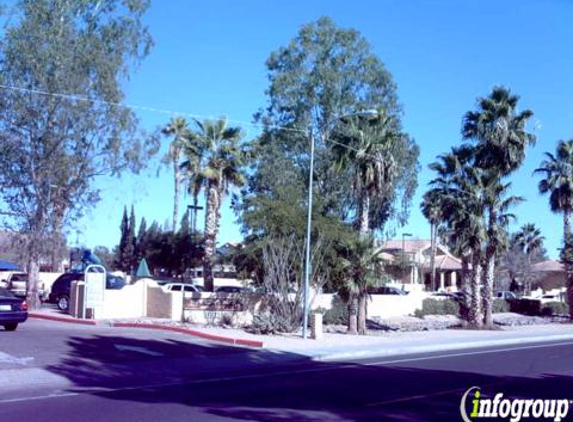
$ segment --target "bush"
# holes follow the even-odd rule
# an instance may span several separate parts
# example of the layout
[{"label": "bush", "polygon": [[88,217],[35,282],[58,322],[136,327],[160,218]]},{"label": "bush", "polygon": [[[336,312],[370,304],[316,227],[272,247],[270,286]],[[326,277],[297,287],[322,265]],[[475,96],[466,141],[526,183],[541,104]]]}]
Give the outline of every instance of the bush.
[{"label": "bush", "polygon": [[509,312],[510,310],[510,304],[504,299],[498,298],[494,299],[494,300],[492,309],[493,313],[500,313]]},{"label": "bush", "polygon": [[429,298],[423,300],[422,309],[417,309],[414,315],[421,318],[427,315],[452,315],[459,316],[459,304],[454,300],[448,299],[444,300],[440,300]]},{"label": "bush", "polygon": [[569,307],[567,303],[554,301],[555,302],[550,302],[543,304],[541,310],[541,314],[544,316],[567,315],[569,315]]},{"label": "bush", "polygon": [[507,300],[510,306],[510,311],[516,313],[522,314],[530,316],[537,316],[541,315],[541,301],[534,299],[525,299],[511,299]]},{"label": "bush", "polygon": [[264,313],[266,314],[255,315],[251,326],[249,331],[256,334],[272,334],[283,333],[292,331],[290,328],[290,321],[280,317],[274,314],[268,313]]},{"label": "bush", "polygon": [[337,296],[333,296],[332,307],[333,308],[323,311],[323,323],[326,325],[347,325],[349,316],[347,304],[346,304]]}]

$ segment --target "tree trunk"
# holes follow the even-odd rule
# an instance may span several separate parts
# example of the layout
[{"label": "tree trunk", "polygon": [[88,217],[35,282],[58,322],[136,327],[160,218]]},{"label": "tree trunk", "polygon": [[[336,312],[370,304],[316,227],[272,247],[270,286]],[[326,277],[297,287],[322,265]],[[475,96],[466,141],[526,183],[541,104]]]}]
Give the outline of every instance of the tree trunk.
[{"label": "tree trunk", "polygon": [[483,302],[484,316],[484,323],[487,328],[493,328],[493,293],[494,281],[495,259],[495,255],[492,247],[488,246],[486,253],[486,266],[484,276]]},{"label": "tree trunk", "polygon": [[179,213],[180,186],[180,176],[179,161],[178,157],[173,157],[174,177],[174,202],[172,222],[172,230],[176,234],[179,221],[178,213]]},{"label": "tree trunk", "polygon": [[370,199],[367,192],[362,194],[361,203],[359,208],[360,214],[359,219],[360,217],[359,224],[359,232],[361,236],[366,236],[369,232],[370,227],[369,226]]},{"label": "tree trunk", "polygon": [[367,304],[366,295],[361,295],[358,299],[358,311],[357,320],[358,330],[358,334],[362,335],[366,335],[367,332],[366,327],[366,310]]},{"label": "tree trunk", "polygon": [[482,304],[481,297],[481,277],[482,269],[480,257],[475,253],[472,258],[472,266],[471,289],[469,316],[468,321],[471,326],[478,328],[482,326],[483,322],[483,316],[481,308]]},{"label": "tree trunk", "polygon": [[561,261],[563,262],[565,268],[567,284],[567,301],[569,305],[570,319],[573,320],[573,236],[571,232],[570,221],[570,214],[568,210],[564,210],[564,220],[563,224],[564,226],[564,242]]},{"label": "tree trunk", "polygon": [[461,279],[460,281],[461,285],[462,299],[460,302],[460,317],[462,321],[462,326],[467,326],[469,322],[469,311],[471,304],[471,298],[472,294],[471,289],[471,275],[469,269],[469,261],[467,255],[462,255],[461,260]]},{"label": "tree trunk", "polygon": [[358,333],[357,328],[358,318],[357,320],[358,306],[358,301],[356,297],[351,297],[348,306],[348,310],[349,316],[347,333],[352,335],[356,335]]},{"label": "tree trunk", "polygon": [[204,244],[203,275],[205,291],[213,291],[214,287],[214,280],[212,268],[213,264],[213,259],[216,253],[216,243],[218,231],[218,225],[220,202],[220,193],[217,185],[215,181],[210,181],[208,187],[206,194],[206,211],[205,215]]},{"label": "tree trunk", "polygon": [[431,222],[431,253],[430,260],[431,282],[431,291],[436,291],[436,274],[435,261],[437,245],[437,228],[435,224]]},{"label": "tree trunk", "polygon": [[32,311],[39,309],[41,303],[39,297],[38,289],[39,283],[39,258],[33,254],[30,257],[28,264],[28,277],[26,297],[27,302],[29,310]]}]

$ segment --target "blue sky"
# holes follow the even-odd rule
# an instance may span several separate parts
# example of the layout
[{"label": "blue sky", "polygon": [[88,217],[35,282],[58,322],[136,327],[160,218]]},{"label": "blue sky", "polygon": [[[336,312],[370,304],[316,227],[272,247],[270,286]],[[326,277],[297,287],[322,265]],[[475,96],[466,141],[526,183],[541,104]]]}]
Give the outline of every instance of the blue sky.
[{"label": "blue sky", "polygon": [[[126,84],[127,103],[205,116],[225,115],[231,120],[251,122],[253,113],[266,103],[265,90],[268,84],[264,63],[270,53],[292,40],[301,25],[328,14],[340,26],[359,30],[392,74],[398,86],[398,94],[405,111],[404,126],[421,147],[419,184],[408,225],[397,233],[409,232],[420,238],[429,237],[429,227],[419,211],[420,198],[431,175],[426,166],[439,154],[459,143],[462,114],[475,107],[476,97],[487,95],[493,85],[506,85],[521,96],[520,107],[533,109],[537,145],[529,150],[525,164],[511,179],[514,193],[528,200],[514,210],[518,217],[517,226],[532,221],[542,229],[550,255],[556,258],[561,240],[561,218],[549,212],[546,199],[537,194],[537,180],[531,173],[540,163],[543,152],[554,150],[557,140],[573,138],[573,2],[565,0],[542,1],[528,0],[502,1],[467,0],[353,1],[324,0],[283,2],[264,0],[155,1],[146,18],[155,42],[155,48]],[[135,204],[137,216],[162,223],[169,220],[172,212],[172,175],[166,168],[157,176],[158,163],[153,163],[146,174],[99,181],[103,199],[92,207],[69,239],[90,246],[100,245],[113,246],[119,241],[119,222],[124,205]],[[220,241],[239,240],[241,236],[233,214],[226,205],[223,214]],[[156,112],[136,110],[143,127],[150,130],[167,122],[171,115]],[[243,125],[248,137],[258,133],[255,128]]]}]

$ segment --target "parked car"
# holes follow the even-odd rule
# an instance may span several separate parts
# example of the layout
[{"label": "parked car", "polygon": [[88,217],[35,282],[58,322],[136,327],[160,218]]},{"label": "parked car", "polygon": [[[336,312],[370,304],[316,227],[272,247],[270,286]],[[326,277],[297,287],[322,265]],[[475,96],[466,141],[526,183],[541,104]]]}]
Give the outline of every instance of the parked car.
[{"label": "parked car", "polygon": [[214,291],[217,293],[242,293],[246,291],[243,287],[235,286],[220,286]]},{"label": "parked car", "polygon": [[[6,288],[15,296],[19,298],[25,298],[27,291],[27,286],[29,277],[27,273],[19,272],[13,272],[8,278],[6,284]],[[43,285],[39,285],[38,292],[39,296],[41,300],[45,300],[47,297],[47,293],[43,287]]]},{"label": "parked car", "polygon": [[406,295],[409,293],[405,291],[396,287],[390,286],[380,286],[378,287],[372,287],[367,290],[371,294],[394,295]]},{"label": "parked car", "polygon": [[561,298],[559,294],[545,294],[541,296],[540,300],[542,304],[544,304],[550,302],[561,302]]},{"label": "parked car", "polygon": [[2,325],[6,331],[12,331],[16,330],[19,324],[25,322],[28,317],[27,306],[26,302],[21,299],[14,296],[11,292],[4,288],[0,288],[0,325]]},{"label": "parked car", "polygon": [[[70,272],[61,275],[54,281],[48,298],[48,302],[57,304],[58,308],[63,311],[67,311],[69,307],[69,303],[72,281],[79,281],[84,279],[84,274],[79,272]],[[106,274],[106,289],[121,289],[126,285],[125,280],[117,276],[107,273]]]},{"label": "parked car", "polygon": [[162,286],[162,287],[164,291],[169,292],[180,292],[183,288],[185,292],[202,292],[203,290],[201,286],[197,286],[192,284],[184,283],[168,283]]},{"label": "parked car", "polygon": [[514,292],[508,291],[498,291],[496,295],[497,298],[506,299],[506,300],[511,299],[517,299],[517,297]]}]

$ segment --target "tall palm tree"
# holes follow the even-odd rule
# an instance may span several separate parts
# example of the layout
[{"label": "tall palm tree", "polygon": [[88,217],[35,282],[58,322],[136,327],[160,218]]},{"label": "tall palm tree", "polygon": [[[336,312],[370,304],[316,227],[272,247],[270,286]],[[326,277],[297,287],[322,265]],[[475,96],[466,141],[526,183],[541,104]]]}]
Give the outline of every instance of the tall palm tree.
[{"label": "tall palm tree", "polygon": [[485,267],[483,287],[484,319],[484,324],[489,328],[493,327],[493,302],[495,267],[495,259],[508,249],[508,223],[516,217],[507,211],[524,200],[523,198],[514,196],[507,196],[511,185],[510,183],[502,184],[495,173],[481,171],[481,187],[483,194],[483,204],[486,211],[487,237],[487,244],[485,250]]},{"label": "tall palm tree", "polygon": [[[534,174],[540,174],[544,177],[539,183],[539,190],[541,194],[549,194],[550,211],[563,214],[563,247],[561,251],[561,260],[565,266],[567,277],[568,299],[569,303],[573,304],[573,236],[571,232],[571,225],[570,220],[573,209],[573,138],[567,141],[559,140],[555,154],[545,153],[545,158],[542,162],[539,168],[535,170]],[[570,306],[570,315],[573,320],[573,306]]]},{"label": "tall palm tree", "polygon": [[486,234],[479,185],[479,179],[475,169],[469,165],[472,159],[473,149],[465,146],[458,148],[453,148],[451,153],[439,156],[437,162],[431,164],[430,168],[437,173],[437,177],[430,182],[431,188],[428,194],[435,198],[441,209],[441,216],[442,234],[448,244],[462,258],[462,271],[461,284],[463,296],[461,311],[461,316],[464,322],[473,327],[481,327],[483,320],[481,294],[482,255],[482,247]]},{"label": "tall palm tree", "polygon": [[[512,94],[509,89],[502,87],[494,87],[489,96],[478,99],[478,110],[467,112],[464,117],[462,131],[463,139],[471,141],[475,144],[474,166],[483,171],[486,178],[498,179],[507,176],[519,168],[525,159],[526,148],[535,143],[535,136],[527,130],[527,124],[533,115],[532,110],[517,111],[519,96]],[[486,318],[490,319],[493,303],[493,289],[489,289],[499,248],[496,237],[489,235],[485,256],[485,262],[486,270],[484,274],[485,294],[484,302],[486,306]],[[489,217],[488,232],[493,233],[497,218],[497,211],[495,207],[495,200],[484,191],[486,213]]]},{"label": "tall palm tree", "polygon": [[343,246],[341,267],[346,275],[344,285],[341,292],[341,296],[345,298],[349,303],[349,310],[348,333],[366,335],[366,303],[368,296],[368,288],[375,285],[377,281],[377,268],[382,262],[381,254],[383,249],[376,247],[374,238],[370,236],[354,237],[346,241]]},{"label": "tall palm tree", "polygon": [[[529,223],[522,226],[518,232],[516,232],[513,239],[515,243],[526,256],[528,267],[531,267],[531,255],[537,250],[542,248],[545,237],[541,235],[541,231],[533,223]],[[524,288],[527,296],[531,290],[531,279],[527,276]]]},{"label": "tall palm tree", "polygon": [[541,233],[540,229],[536,227],[534,223],[528,223],[523,225],[515,235],[515,242],[529,258],[532,253],[536,250],[540,249],[543,245],[545,238]]},{"label": "tall palm tree", "polygon": [[427,191],[424,195],[421,205],[422,212],[423,214],[430,224],[431,238],[430,270],[431,280],[431,290],[436,291],[436,276],[435,259],[437,251],[437,238],[439,226],[442,216],[439,195],[433,191]]},{"label": "tall palm tree", "polygon": [[337,139],[332,145],[335,162],[335,168],[340,171],[350,168],[353,175],[352,183],[357,205],[356,214],[358,231],[363,236],[367,235],[371,230],[370,217],[376,204],[391,193],[388,188],[394,179],[398,170],[395,165],[395,157],[397,147],[403,134],[399,131],[395,118],[387,116],[383,111],[379,111],[377,118],[367,121],[359,117],[348,119],[340,131],[332,135]]},{"label": "tall palm tree", "polygon": [[191,131],[186,151],[190,167],[193,173],[195,181],[192,185],[193,194],[196,195],[202,188],[205,192],[206,209],[205,216],[203,274],[205,290],[212,291],[214,286],[212,267],[215,254],[220,221],[220,210],[223,198],[228,193],[230,188],[242,186],[245,182],[245,177],[243,171],[246,159],[246,154],[240,142],[243,136],[239,127],[228,127],[226,118],[222,118],[215,120],[195,121],[196,129]]},{"label": "tall palm tree", "polygon": [[174,200],[172,220],[172,230],[176,233],[179,220],[178,214],[179,210],[180,188],[182,180],[182,175],[180,167],[180,161],[181,159],[183,146],[190,135],[190,130],[188,126],[188,122],[183,117],[174,117],[162,130],[163,134],[172,138],[168,151],[161,161],[167,165],[172,165],[174,174]]}]

